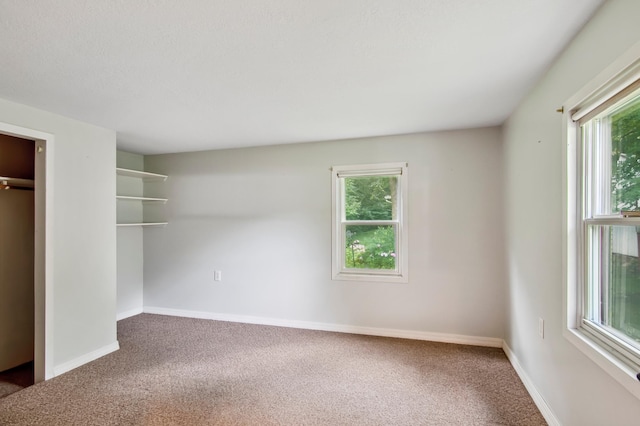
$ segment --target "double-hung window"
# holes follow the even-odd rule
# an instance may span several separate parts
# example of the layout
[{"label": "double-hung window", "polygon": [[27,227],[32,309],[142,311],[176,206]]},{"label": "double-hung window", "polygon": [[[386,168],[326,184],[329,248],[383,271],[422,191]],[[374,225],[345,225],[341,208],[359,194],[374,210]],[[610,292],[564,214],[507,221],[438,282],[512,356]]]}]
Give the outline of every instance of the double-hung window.
[{"label": "double-hung window", "polygon": [[576,164],[578,192],[576,211],[577,256],[578,261],[576,327],[588,335],[604,349],[636,372],[640,370],[640,80],[636,80],[576,109],[571,115],[576,130],[577,144]]},{"label": "double-hung window", "polygon": [[332,268],[333,278],[337,280],[358,280],[400,282],[407,282],[408,278],[407,197],[407,163],[386,163],[382,164],[347,166],[336,166],[332,168],[333,222],[333,253]]}]

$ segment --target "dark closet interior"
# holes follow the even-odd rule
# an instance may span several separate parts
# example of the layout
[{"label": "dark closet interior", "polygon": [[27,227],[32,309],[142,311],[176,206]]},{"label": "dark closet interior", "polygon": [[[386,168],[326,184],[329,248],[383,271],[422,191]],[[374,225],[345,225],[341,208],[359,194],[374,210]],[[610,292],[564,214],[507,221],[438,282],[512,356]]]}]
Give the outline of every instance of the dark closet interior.
[{"label": "dark closet interior", "polygon": [[33,384],[34,336],[34,160],[35,141],[0,134],[0,398]]}]

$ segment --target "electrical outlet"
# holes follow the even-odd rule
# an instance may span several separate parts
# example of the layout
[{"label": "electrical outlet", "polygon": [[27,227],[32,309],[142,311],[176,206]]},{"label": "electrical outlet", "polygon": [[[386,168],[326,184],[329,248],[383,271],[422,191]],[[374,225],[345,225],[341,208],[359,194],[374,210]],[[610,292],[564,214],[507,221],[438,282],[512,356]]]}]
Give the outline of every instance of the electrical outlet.
[{"label": "electrical outlet", "polygon": [[539,318],[538,331],[539,335],[543,340],[544,338],[544,322],[543,318]]},{"label": "electrical outlet", "polygon": [[218,270],[215,270],[214,273],[214,281],[221,281],[222,279],[222,271]]}]

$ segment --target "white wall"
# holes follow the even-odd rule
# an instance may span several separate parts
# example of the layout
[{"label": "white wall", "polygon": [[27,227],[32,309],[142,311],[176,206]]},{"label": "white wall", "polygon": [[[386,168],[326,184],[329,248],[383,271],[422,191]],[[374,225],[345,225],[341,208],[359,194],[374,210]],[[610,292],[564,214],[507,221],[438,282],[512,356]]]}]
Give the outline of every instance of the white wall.
[{"label": "white wall", "polygon": [[[504,275],[502,221],[501,133],[498,128],[241,149],[151,156],[144,157],[147,170],[170,175],[166,183],[150,185],[146,196],[168,196],[166,209],[169,226],[144,230],[144,306],[266,318],[502,338],[504,321]],[[410,282],[406,284],[331,281],[331,165],[405,161],[409,162]],[[222,282],[213,282],[213,269],[222,270]]]},{"label": "white wall", "polygon": [[[562,198],[562,156],[563,148],[562,115],[554,111],[619,56],[640,39],[640,27],[637,22],[640,12],[640,2],[633,0],[613,0],[606,3],[565,51],[505,124],[505,152],[504,156],[507,224],[508,311],[506,340],[527,374],[561,423],[565,425],[636,425],[640,416],[640,402],[580,352],[562,336],[563,321],[562,224],[563,219]],[[545,339],[538,338],[538,317],[545,318]]]},{"label": "white wall", "polygon": [[[143,307],[143,232],[142,227],[117,227],[117,313],[119,319],[141,312]],[[141,222],[143,218],[143,204],[137,201],[118,201],[117,206],[117,213],[118,221],[129,222]],[[144,191],[142,179],[123,176],[117,176],[117,191],[118,195],[142,196]],[[144,156],[117,150],[116,157],[117,167],[136,170],[144,170]]]},{"label": "white wall", "polygon": [[48,191],[53,191],[53,198],[46,215],[53,224],[50,258],[53,262],[49,266],[53,272],[52,312],[53,320],[52,328],[46,332],[52,337],[53,364],[55,368],[79,362],[90,354],[117,347],[116,332],[116,251],[115,212],[115,132],[5,100],[0,100],[0,122],[55,135],[55,142],[48,149],[48,155],[53,155],[52,179],[47,182]]}]

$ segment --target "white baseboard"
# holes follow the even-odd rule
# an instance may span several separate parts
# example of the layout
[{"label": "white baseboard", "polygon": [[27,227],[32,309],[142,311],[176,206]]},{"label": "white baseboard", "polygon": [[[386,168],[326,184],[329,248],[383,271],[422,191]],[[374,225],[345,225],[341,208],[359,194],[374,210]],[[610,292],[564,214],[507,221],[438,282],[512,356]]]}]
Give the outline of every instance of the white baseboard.
[{"label": "white baseboard", "polygon": [[74,369],[80,366],[95,360],[103,356],[115,351],[119,350],[119,344],[117,340],[115,342],[67,362],[53,367],[54,377]]},{"label": "white baseboard", "polygon": [[504,342],[503,349],[506,355],[538,408],[545,419],[550,426],[561,426],[561,424],[553,412],[522,367],[514,353],[510,349],[506,342]]},{"label": "white baseboard", "polygon": [[117,321],[137,315],[143,313],[143,309],[144,308],[141,307],[129,310],[117,314]]},{"label": "white baseboard", "polygon": [[254,324],[326,331],[399,338],[479,346],[502,348],[503,340],[499,338],[482,337],[429,332],[369,327],[291,320],[215,313],[145,306],[143,312],[147,313],[174,316]]}]

